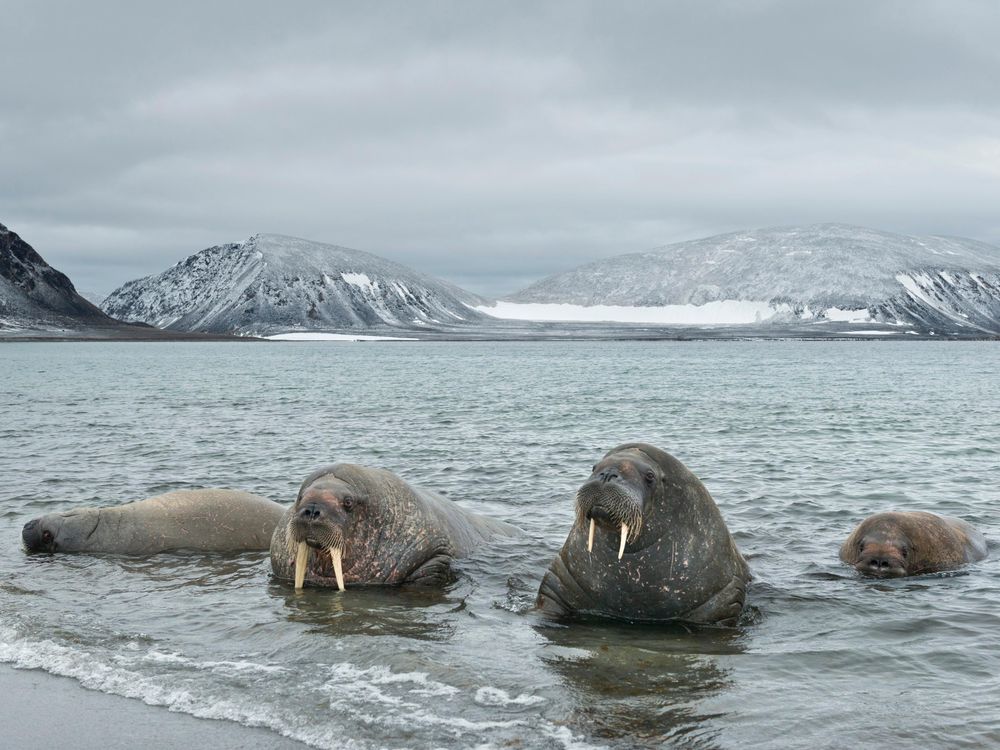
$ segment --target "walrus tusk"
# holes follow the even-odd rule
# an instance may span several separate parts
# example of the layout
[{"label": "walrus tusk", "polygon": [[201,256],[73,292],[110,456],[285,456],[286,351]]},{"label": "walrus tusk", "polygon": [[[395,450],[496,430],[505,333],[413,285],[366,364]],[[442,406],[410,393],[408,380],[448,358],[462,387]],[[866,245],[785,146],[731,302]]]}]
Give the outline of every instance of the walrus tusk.
[{"label": "walrus tusk", "polygon": [[342,551],[340,547],[331,548],[330,552],[333,564],[338,587],[340,591],[344,591],[345,587],[342,568]]},{"label": "walrus tusk", "polygon": [[301,589],[303,586],[307,565],[309,553],[309,549],[306,542],[302,540],[298,545],[295,563],[295,589]]},{"label": "walrus tusk", "polygon": [[624,522],[621,527],[621,536],[619,550],[618,555],[618,559],[621,560],[625,549],[629,528]]},{"label": "walrus tusk", "polygon": [[595,521],[591,517],[589,527],[588,542],[587,546],[588,552],[592,551],[595,527]]}]

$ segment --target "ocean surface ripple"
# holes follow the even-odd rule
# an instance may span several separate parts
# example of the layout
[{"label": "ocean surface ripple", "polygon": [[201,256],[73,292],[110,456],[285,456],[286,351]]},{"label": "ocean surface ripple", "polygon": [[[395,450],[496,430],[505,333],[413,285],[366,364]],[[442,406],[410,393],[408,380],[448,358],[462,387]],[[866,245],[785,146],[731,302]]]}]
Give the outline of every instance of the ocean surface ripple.
[{"label": "ocean surface ripple", "polygon": [[[894,507],[959,515],[1000,541],[1000,346],[984,342],[757,342],[272,344],[9,344],[0,346],[0,553],[6,575],[0,586],[0,662],[72,677],[84,686],[199,716],[260,726],[319,748],[652,748],[981,747],[1000,743],[1000,552],[960,572],[885,582],[863,581],[836,559],[838,546],[861,517]],[[462,562],[458,581],[446,590],[292,591],[270,579],[267,555],[25,556],[19,528],[34,515],[80,506],[118,503],[175,489],[214,486],[239,488],[291,503],[301,479],[315,467],[339,460],[384,467],[473,509],[509,520],[527,532]],[[608,447],[638,438],[678,456],[710,489],[754,572],[745,624],[735,630],[550,624],[531,611],[538,583],[573,522],[573,492]]]}]

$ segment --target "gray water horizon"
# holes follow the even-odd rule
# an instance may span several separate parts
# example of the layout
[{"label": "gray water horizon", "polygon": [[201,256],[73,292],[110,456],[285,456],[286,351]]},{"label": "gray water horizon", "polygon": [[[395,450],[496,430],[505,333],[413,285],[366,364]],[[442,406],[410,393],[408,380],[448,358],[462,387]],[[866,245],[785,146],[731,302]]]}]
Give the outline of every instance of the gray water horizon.
[{"label": "gray water horizon", "polygon": [[[854,341],[586,342],[404,342],[364,344],[313,342],[251,347],[240,343],[10,343],[0,349],[0,529],[6,580],[0,587],[0,662],[72,677],[86,687],[199,716],[261,727],[319,748],[664,747],[729,748],[880,746],[977,747],[1000,744],[1000,388],[1000,347],[990,342]],[[217,486],[249,490],[288,504],[309,471],[337,460],[378,466],[525,530],[461,562],[456,583],[439,592],[409,589],[294,592],[271,578],[267,555],[25,555],[18,544],[22,523],[43,513],[133,500],[174,489]],[[708,486],[754,575],[743,625],[732,629],[549,623],[532,610],[538,583],[574,521],[573,494],[606,449],[633,439],[653,443],[679,458]],[[987,535],[991,557],[962,571],[890,581],[864,581],[837,560],[838,545],[865,515],[892,508],[926,510],[965,518]]]}]

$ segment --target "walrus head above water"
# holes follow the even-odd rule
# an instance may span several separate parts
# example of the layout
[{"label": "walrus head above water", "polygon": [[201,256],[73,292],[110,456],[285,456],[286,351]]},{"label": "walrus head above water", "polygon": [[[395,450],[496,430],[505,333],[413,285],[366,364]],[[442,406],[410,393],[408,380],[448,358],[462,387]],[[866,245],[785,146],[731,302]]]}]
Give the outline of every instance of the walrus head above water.
[{"label": "walrus head above water", "polygon": [[[312,579],[332,585],[334,580],[341,591],[345,590],[342,562],[345,543],[351,536],[351,529],[368,510],[369,498],[363,486],[352,484],[335,476],[328,468],[314,472],[302,484],[288,521],[287,538],[291,552],[295,557],[295,588],[302,588],[307,572]],[[309,548],[320,553],[310,559]]]},{"label": "walrus head above water", "polygon": [[408,483],[389,471],[355,464],[339,463],[315,471],[303,481],[296,499],[274,531],[271,543],[272,569],[278,579],[294,581],[296,590],[304,586],[335,587],[344,592],[346,586],[413,584],[423,586],[443,585],[453,578],[452,560],[467,555],[494,537],[514,535],[519,531],[508,524],[471,513],[436,493]]},{"label": "walrus head above water", "polygon": [[579,489],[576,496],[577,517],[579,522],[588,528],[588,552],[592,551],[596,530],[600,529],[602,537],[607,537],[606,544],[618,544],[617,559],[621,559],[628,544],[633,543],[639,538],[643,527],[644,511],[656,485],[662,478],[657,466],[638,451],[623,453],[611,453],[594,466],[590,477]]},{"label": "walrus head above water", "polygon": [[882,578],[899,577],[944,571],[986,558],[988,551],[983,535],[964,520],[921,511],[891,511],[872,515],[860,523],[844,542],[840,550],[840,558],[864,576]]},{"label": "walrus head above water", "polygon": [[856,542],[857,552],[854,563],[855,569],[862,574],[875,577],[899,577],[907,575],[907,561],[910,555],[911,544],[896,526],[870,529]]},{"label": "walrus head above water", "polygon": [[99,521],[99,514],[88,509],[50,514],[31,520],[25,524],[22,530],[22,543],[26,552],[50,552],[75,551],[84,549],[87,541],[91,536]]}]

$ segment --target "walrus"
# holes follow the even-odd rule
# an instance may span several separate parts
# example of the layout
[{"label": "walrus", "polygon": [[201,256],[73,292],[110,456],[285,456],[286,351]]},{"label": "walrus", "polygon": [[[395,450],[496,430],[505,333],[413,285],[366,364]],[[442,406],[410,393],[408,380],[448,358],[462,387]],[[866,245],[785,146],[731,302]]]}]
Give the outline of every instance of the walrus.
[{"label": "walrus", "polygon": [[339,463],[316,470],[302,482],[295,504],[287,510],[275,530],[270,548],[273,574],[281,580],[292,580],[297,590],[308,584],[321,587],[335,587],[342,591],[349,585],[382,585],[413,584],[427,586],[443,585],[452,579],[451,563],[497,535],[509,536],[519,532],[514,526],[464,510],[455,503],[431,491],[414,486],[389,471],[346,463]]},{"label": "walrus", "polygon": [[701,481],[677,459],[652,445],[631,442],[611,449],[594,467],[590,478],[580,487],[576,497],[577,519],[561,550],[543,577],[536,603],[543,613],[556,616],[593,616],[635,622],[675,621],[710,624],[735,625],[742,611],[750,573],[713,500]]},{"label": "walrus", "polygon": [[875,514],[867,518],[857,526],[840,548],[839,558],[865,576],[880,577],[899,577],[950,570],[986,558],[989,552],[983,535],[964,520],[921,511],[895,511]]},{"label": "walrus", "polygon": [[146,499],[116,506],[76,509],[66,512],[49,514],[29,521],[22,529],[22,542],[28,552],[75,552],[144,555],[181,549],[215,552],[234,552],[269,549],[274,529],[285,511],[284,506],[263,497],[240,491],[221,489],[201,489],[170,492]]}]

